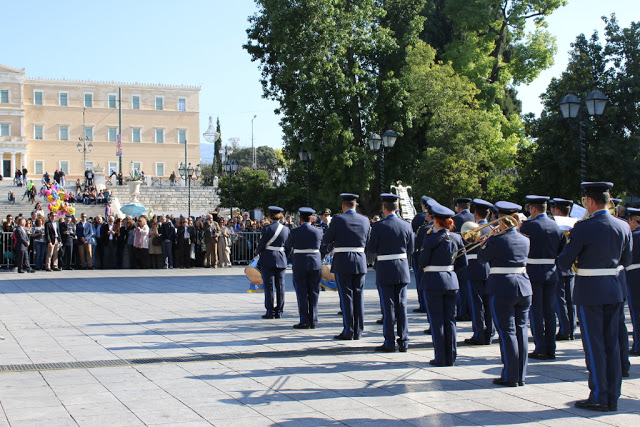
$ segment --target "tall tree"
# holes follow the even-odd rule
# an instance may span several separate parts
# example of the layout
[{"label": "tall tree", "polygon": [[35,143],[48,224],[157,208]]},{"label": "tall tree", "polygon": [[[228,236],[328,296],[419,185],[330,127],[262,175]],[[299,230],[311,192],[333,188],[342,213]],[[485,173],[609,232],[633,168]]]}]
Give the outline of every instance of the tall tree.
[{"label": "tall tree", "polygon": [[219,135],[218,139],[214,143],[214,152],[213,171],[214,175],[220,176],[222,173],[222,164],[220,152],[222,145],[221,126],[219,117],[217,117],[216,126],[216,131]]}]

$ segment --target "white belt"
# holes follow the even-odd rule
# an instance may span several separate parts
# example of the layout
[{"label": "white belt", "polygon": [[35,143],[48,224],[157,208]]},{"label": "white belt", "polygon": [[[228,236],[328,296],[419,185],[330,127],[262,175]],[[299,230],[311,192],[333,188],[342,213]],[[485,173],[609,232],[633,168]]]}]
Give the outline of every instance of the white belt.
[{"label": "white belt", "polygon": [[355,252],[360,252],[364,253],[366,248],[362,247],[337,247],[339,248],[334,248],[334,253],[338,253]]},{"label": "white belt", "polygon": [[403,253],[399,254],[377,255],[377,261],[395,260],[406,259],[407,259],[407,255],[406,253]]},{"label": "white belt", "polygon": [[613,276],[617,275],[619,271],[623,270],[624,268],[623,266],[619,266],[616,268],[604,268],[590,269],[578,268],[576,274],[579,276],[587,277],[606,276]]},{"label": "white belt", "polygon": [[478,255],[476,254],[467,254],[467,259],[470,260],[476,260],[478,257]]},{"label": "white belt", "polygon": [[491,267],[490,270],[490,274],[518,274],[525,273],[526,269],[526,267]]},{"label": "white belt", "polygon": [[320,253],[320,250],[318,249],[294,249],[293,252],[295,254],[305,254]]},{"label": "white belt", "polygon": [[266,246],[267,251],[268,250],[275,251],[279,251],[284,252],[284,247]]},{"label": "white belt", "polygon": [[527,258],[527,264],[536,265],[554,265],[555,263],[555,259],[541,259],[531,258]]},{"label": "white belt", "polygon": [[432,266],[428,266],[424,267],[423,271],[426,272],[450,272],[454,271],[454,267],[453,265],[441,266],[434,265]]},{"label": "white belt", "polygon": [[627,272],[628,271],[630,271],[640,268],[640,264],[633,264],[626,267]]}]

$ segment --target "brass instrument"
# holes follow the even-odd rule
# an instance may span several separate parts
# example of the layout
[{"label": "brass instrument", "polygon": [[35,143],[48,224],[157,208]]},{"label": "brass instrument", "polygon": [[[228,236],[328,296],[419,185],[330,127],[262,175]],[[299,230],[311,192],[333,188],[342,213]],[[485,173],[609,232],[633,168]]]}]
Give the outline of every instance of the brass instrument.
[{"label": "brass instrument", "polygon": [[[508,229],[519,227],[519,221],[512,215],[506,215],[481,226],[474,223],[476,227],[469,225],[469,227],[473,227],[469,230],[461,233],[462,238],[470,243],[459,249],[451,256],[454,260],[461,256],[467,252],[485,244],[487,239],[480,240],[482,236],[480,231],[490,226],[495,223],[502,221],[507,227],[507,229],[492,235],[495,236],[505,233]],[[461,227],[464,228],[464,227],[466,223]]]}]

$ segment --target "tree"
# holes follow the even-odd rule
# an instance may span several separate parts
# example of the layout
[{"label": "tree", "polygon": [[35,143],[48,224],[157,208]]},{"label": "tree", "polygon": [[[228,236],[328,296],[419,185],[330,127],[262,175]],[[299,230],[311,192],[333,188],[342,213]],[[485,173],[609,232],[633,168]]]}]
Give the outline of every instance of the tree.
[{"label": "tree", "polygon": [[604,46],[595,31],[589,39],[581,33],[572,45],[569,63],[561,78],[553,79],[543,97],[544,110],[539,119],[531,122],[529,132],[534,142],[528,155],[531,160],[523,163],[519,179],[519,186],[523,192],[529,189],[576,200],[580,197],[580,155],[579,132],[577,119],[564,119],[560,113],[559,102],[570,90],[582,98],[596,88],[607,94],[609,101],[602,117],[588,117],[585,131],[587,154],[587,180],[607,180],[616,183],[612,193],[619,195],[640,195],[640,172],[637,167],[640,150],[638,131],[640,120],[640,94],[637,90],[637,83],[640,79],[640,23],[634,22],[626,29],[621,29],[614,16],[604,19],[606,23]]},{"label": "tree", "polygon": [[[270,179],[274,179],[278,172],[278,169],[282,167],[283,165],[281,158],[273,148],[266,146],[256,147],[256,163],[257,169],[264,170],[268,172]],[[250,147],[243,147],[236,149],[229,158],[234,159],[238,162],[240,168],[244,167],[251,168],[253,152]]]},{"label": "tree", "polygon": [[217,117],[216,126],[216,131],[219,135],[218,139],[214,143],[214,159],[212,167],[213,174],[219,176],[222,174],[222,163],[221,158],[220,151],[222,147],[222,141],[221,126],[219,117]]},{"label": "tree", "polygon": [[[231,194],[232,190],[233,205],[244,210],[251,210],[259,208],[265,208],[271,204],[264,195],[270,190],[270,180],[267,172],[263,170],[253,170],[246,167],[241,169],[231,178],[228,174],[221,177],[219,181],[219,189],[218,193],[221,200],[220,205],[228,207]],[[231,179],[234,181],[231,185]]]}]

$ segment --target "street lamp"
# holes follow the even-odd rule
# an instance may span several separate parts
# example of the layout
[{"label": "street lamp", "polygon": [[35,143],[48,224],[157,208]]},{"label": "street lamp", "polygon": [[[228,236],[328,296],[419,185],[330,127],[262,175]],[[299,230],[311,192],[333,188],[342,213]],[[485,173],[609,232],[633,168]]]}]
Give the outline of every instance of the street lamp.
[{"label": "street lamp", "polygon": [[[86,142],[88,139],[85,134],[84,136],[79,138],[79,142],[76,147],[77,147],[78,151],[83,153],[83,170],[84,168],[83,175],[86,170],[86,155],[87,151],[91,152],[93,148],[93,146],[90,139],[88,145]],[[85,188],[86,186],[86,174],[85,176]]]},{"label": "street lamp", "polygon": [[238,163],[236,159],[226,160],[223,162],[224,170],[228,173],[230,181],[229,190],[229,198],[230,216],[230,220],[233,216],[233,212],[232,208],[233,202],[232,194],[233,182],[233,175],[237,172],[238,168]]},{"label": "street lamp", "polygon": [[586,139],[585,130],[587,122],[587,113],[592,116],[598,116],[603,114],[608,98],[604,93],[598,90],[594,90],[587,95],[583,100],[570,92],[560,101],[559,105],[564,118],[579,118],[579,131],[581,154],[581,182],[586,182]]},{"label": "street lamp", "polygon": [[256,159],[256,152],[254,146],[254,121],[256,117],[257,119],[257,115],[254,115],[251,122],[251,128],[252,134],[251,138],[252,144],[252,169],[256,169],[257,164]]},{"label": "street lamp", "polygon": [[306,167],[306,174],[307,194],[307,206],[310,206],[310,162],[312,158],[312,154],[302,148],[299,151],[300,160],[304,162]]},{"label": "street lamp", "polygon": [[[212,117],[210,115],[209,120],[209,126],[203,135],[204,139],[209,143],[216,144],[215,143],[220,137],[220,133],[215,130],[213,123]],[[211,177],[212,181],[213,186],[215,172],[214,168],[215,160],[215,153],[216,155],[215,145],[214,146],[213,152],[212,167],[212,173]]]},{"label": "street lamp", "polygon": [[190,198],[191,190],[191,181],[195,173],[196,179],[200,176],[201,172],[199,163],[194,169],[189,162],[187,166],[184,162],[180,162],[179,167],[179,172],[182,178],[186,181],[188,180],[188,217],[191,217],[191,202]]},{"label": "street lamp", "polygon": [[397,133],[391,130],[387,130],[387,131],[383,133],[382,137],[376,133],[372,133],[367,142],[369,146],[372,151],[380,151],[380,179],[381,193],[385,193],[384,170],[384,149],[393,147],[397,138]]}]

